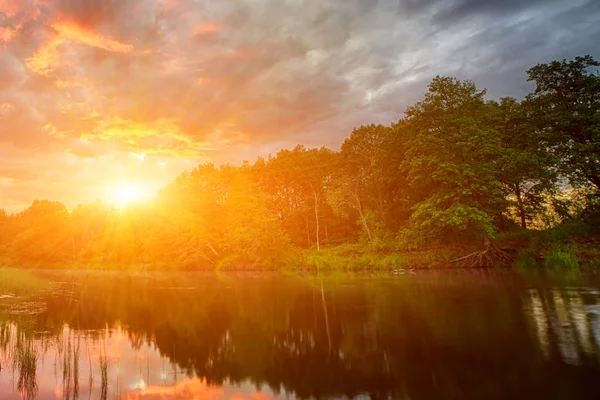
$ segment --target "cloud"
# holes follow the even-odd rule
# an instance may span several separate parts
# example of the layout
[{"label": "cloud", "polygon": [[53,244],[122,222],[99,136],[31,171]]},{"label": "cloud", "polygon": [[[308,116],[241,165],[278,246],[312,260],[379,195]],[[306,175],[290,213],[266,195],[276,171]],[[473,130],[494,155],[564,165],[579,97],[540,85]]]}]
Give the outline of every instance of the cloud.
[{"label": "cloud", "polygon": [[21,32],[24,26],[30,21],[36,20],[40,14],[39,9],[34,6],[30,0],[0,0],[0,46],[6,46],[16,38]]},{"label": "cloud", "polygon": [[472,18],[480,16],[492,16],[496,17],[514,14],[537,6],[551,3],[559,0],[505,0],[501,1],[491,0],[457,0],[448,2],[446,5],[441,5],[439,10],[434,17],[434,21],[441,24],[457,23],[466,18]]},{"label": "cloud", "polygon": [[148,154],[182,156],[189,152],[191,156],[198,155],[204,151],[210,151],[210,147],[202,146],[198,143],[193,142],[188,136],[181,134],[175,120],[161,119],[153,122],[133,121],[117,117],[111,118],[91,117],[94,121],[92,131],[83,133],[80,136],[83,141],[101,141],[118,143],[120,148],[129,151],[136,151],[143,148]]},{"label": "cloud", "polygon": [[112,52],[123,53],[128,53],[134,50],[132,45],[120,42],[83,27],[72,21],[58,21],[52,23],[50,27],[51,32],[47,42],[42,45],[33,56],[26,61],[26,65],[32,72],[42,74],[47,74],[63,66],[63,61],[60,54],[67,51],[61,52],[59,48],[65,45],[81,44]]},{"label": "cloud", "polygon": [[[537,63],[584,54],[599,56],[595,39],[600,33],[600,3],[592,0],[555,1],[431,0],[302,0],[294,1],[264,0],[259,2],[191,0],[0,0],[0,146],[10,146],[14,155],[43,154],[45,160],[54,160],[55,180],[62,182],[84,182],[67,171],[94,164],[96,170],[114,154],[142,153],[168,161],[168,174],[203,160],[238,161],[298,143],[336,147],[355,126],[368,123],[389,123],[398,119],[407,106],[420,99],[433,75],[444,74],[474,80],[479,87],[488,87],[491,97],[511,95],[519,97],[531,90],[524,71]],[[30,183],[32,190],[51,195],[42,182]],[[4,161],[3,175],[16,160],[12,156]]]}]

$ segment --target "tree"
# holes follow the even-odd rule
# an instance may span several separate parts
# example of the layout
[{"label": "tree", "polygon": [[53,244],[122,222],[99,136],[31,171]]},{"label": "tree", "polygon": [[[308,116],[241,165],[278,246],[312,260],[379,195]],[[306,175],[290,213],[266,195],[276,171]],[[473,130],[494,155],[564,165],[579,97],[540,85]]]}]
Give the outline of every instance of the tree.
[{"label": "tree", "polygon": [[414,206],[414,212],[411,218],[412,233],[418,241],[438,240],[452,234],[491,236],[494,232],[494,217],[503,211],[505,204],[498,168],[498,161],[501,148],[499,131],[491,123],[490,107],[484,100],[485,90],[479,91],[472,82],[437,76],[431,83],[424,100],[407,109],[405,120],[400,122],[411,135],[404,165],[412,189],[421,200]]},{"label": "tree", "polygon": [[600,64],[590,56],[583,56],[570,61],[556,61],[546,64],[540,64],[528,70],[529,81],[534,81],[536,85],[535,92],[526,99],[534,111],[543,144],[557,157],[560,170],[574,187],[594,187],[596,196],[600,195],[600,74],[590,71],[594,67],[598,67]]},{"label": "tree", "polygon": [[361,191],[362,187],[362,182],[361,177],[353,173],[353,168],[349,165],[344,163],[341,154],[340,157],[339,167],[334,173],[330,187],[327,194],[327,200],[335,214],[343,218],[350,218],[350,211],[355,211],[358,215],[359,221],[370,243],[374,243],[374,237],[367,215],[368,212],[364,205],[364,197]]},{"label": "tree", "polygon": [[7,247],[11,240],[11,235],[12,221],[10,216],[4,209],[0,209],[0,266],[2,263],[2,257],[5,252]]},{"label": "tree", "polygon": [[405,184],[405,179],[401,172],[400,166],[404,156],[404,149],[401,132],[395,129],[381,125],[371,124],[354,129],[350,136],[342,143],[338,172],[338,178],[333,186],[335,190],[329,198],[338,210],[345,206],[356,211],[369,240],[373,241],[374,236],[380,237],[387,236],[396,226],[397,217],[394,213],[394,207],[402,195],[402,188]]},{"label": "tree", "polygon": [[[319,251],[321,243],[321,222],[325,204],[325,191],[329,184],[334,161],[333,152],[323,147],[319,148],[307,149],[303,146],[299,145],[292,150],[281,150],[262,167],[260,171],[255,171],[259,177],[263,191],[269,194],[271,205],[281,218],[284,225],[295,225],[299,219],[304,218],[307,237],[307,245],[310,246],[311,240],[311,233],[308,216],[309,212],[313,215],[315,243]],[[289,231],[294,231],[293,227],[289,227]]]},{"label": "tree", "polygon": [[21,263],[43,263],[72,262],[74,253],[73,244],[73,231],[70,216],[66,208],[62,203],[45,200],[35,200],[30,207],[15,216],[15,236],[12,241],[11,246],[12,260]]},{"label": "tree", "polygon": [[557,176],[552,157],[541,143],[535,127],[532,122],[526,106],[513,98],[502,98],[499,103],[493,102],[488,103],[495,109],[495,123],[500,135],[501,149],[499,162],[500,180],[504,184],[505,193],[510,198],[509,211],[518,217],[522,228],[526,229],[528,225],[544,208],[544,202],[547,196],[552,194],[556,188]]},{"label": "tree", "polygon": [[233,183],[228,194],[227,209],[227,229],[224,239],[224,247],[232,253],[253,261],[275,261],[289,248],[289,239],[283,230],[277,218],[267,208],[265,194],[261,192],[251,178],[248,173],[240,173]]}]

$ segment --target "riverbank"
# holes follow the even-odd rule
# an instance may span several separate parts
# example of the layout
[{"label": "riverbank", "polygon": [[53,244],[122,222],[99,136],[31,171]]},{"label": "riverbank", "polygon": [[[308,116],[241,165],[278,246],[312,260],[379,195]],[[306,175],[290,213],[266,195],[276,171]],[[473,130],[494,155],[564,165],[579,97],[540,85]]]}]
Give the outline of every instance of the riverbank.
[{"label": "riverbank", "polygon": [[40,292],[47,289],[49,285],[49,282],[43,278],[26,270],[14,268],[0,268],[0,296],[19,296],[28,295]]},{"label": "riverbank", "polygon": [[[405,273],[418,269],[432,269],[455,268],[460,265],[451,261],[482,250],[483,243],[478,241],[444,244],[411,249],[392,241],[371,244],[362,243],[346,244],[309,249],[295,250],[288,260],[269,261],[267,268],[272,269],[315,271],[370,271],[375,270]],[[569,269],[595,270],[600,268],[600,238],[590,227],[577,222],[562,225],[556,228],[544,230],[523,230],[504,233],[493,239],[493,244],[509,255],[511,263],[497,263],[495,267]],[[247,270],[264,269],[256,262],[234,258],[223,260],[216,268],[224,270]]]},{"label": "riverbank", "polygon": [[[38,285],[35,281],[19,274],[21,269],[47,269],[157,271],[189,270],[210,271],[272,271],[276,270],[293,271],[386,271],[398,273],[406,273],[416,269],[431,269],[454,268],[461,266],[452,261],[483,249],[482,241],[456,242],[422,247],[415,249],[406,247],[395,241],[371,243],[348,243],[308,249],[289,248],[285,251],[278,252],[278,257],[259,259],[249,259],[234,255],[227,256],[216,262],[198,262],[194,264],[181,264],[176,260],[169,262],[160,262],[148,261],[142,263],[128,261],[80,260],[71,263],[49,264],[15,265],[4,259],[4,267],[14,267],[1,269],[6,277],[5,282],[11,281],[15,290]],[[493,240],[494,245],[503,250],[510,256],[511,263],[496,263],[496,267],[569,269],[594,270],[600,268],[600,237],[588,226],[575,222],[564,224],[554,229],[513,231],[498,235]]]}]

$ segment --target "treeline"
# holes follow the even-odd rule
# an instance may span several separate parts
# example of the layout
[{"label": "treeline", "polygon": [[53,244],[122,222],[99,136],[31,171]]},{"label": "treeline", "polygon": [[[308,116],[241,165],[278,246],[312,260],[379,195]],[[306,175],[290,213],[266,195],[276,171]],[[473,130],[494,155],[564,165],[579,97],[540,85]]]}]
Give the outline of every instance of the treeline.
[{"label": "treeline", "polygon": [[535,83],[535,91],[521,100],[505,98],[492,102],[471,82],[448,77],[434,77],[423,100],[408,108],[403,118],[390,126],[368,125],[355,129],[337,152],[324,148],[282,150],[274,156],[238,166],[205,164],[182,174],[160,192],[154,202],[119,210],[102,203],[87,204],[70,211],[60,203],[36,200],[29,208],[13,216],[0,211],[0,260],[18,266],[96,262],[107,265],[151,265],[178,268],[211,267],[227,260],[261,265],[283,262],[299,248],[319,249],[326,245],[362,241],[373,246],[389,242],[412,248],[431,243],[478,240],[504,231],[552,226],[569,219],[595,219],[600,191],[600,86],[599,63],[589,56],[537,65],[528,71],[529,80]]}]

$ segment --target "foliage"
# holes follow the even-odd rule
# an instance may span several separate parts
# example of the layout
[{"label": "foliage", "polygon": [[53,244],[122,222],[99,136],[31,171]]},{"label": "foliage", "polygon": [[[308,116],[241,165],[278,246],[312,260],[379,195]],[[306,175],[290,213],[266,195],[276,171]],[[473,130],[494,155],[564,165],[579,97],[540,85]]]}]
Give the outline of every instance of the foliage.
[{"label": "foliage", "polygon": [[400,169],[400,162],[403,157],[403,149],[398,146],[394,147],[397,132],[390,128],[379,125],[368,125],[354,129],[349,138],[344,141],[338,159],[338,167],[335,172],[328,193],[328,202],[336,214],[348,219],[353,213],[367,240],[372,243],[378,239],[382,239],[389,235],[390,230],[396,227],[397,218],[393,215],[399,196],[400,188],[404,183]]},{"label": "foliage", "polygon": [[[407,108],[405,115],[391,126],[367,124],[354,129],[338,151],[297,146],[240,166],[204,164],[183,173],[160,191],[154,202],[119,209],[100,202],[86,204],[69,211],[63,204],[46,200],[36,200],[24,211],[12,215],[0,209],[0,265],[27,267],[96,267],[104,269],[158,269],[273,268],[288,265],[297,254],[306,256],[307,264],[321,268],[391,268],[403,262],[392,254],[400,248],[412,250],[437,245],[450,245],[463,250],[462,243],[473,243],[520,228],[541,230],[531,236],[533,245],[547,250],[550,236],[573,237],[597,235],[600,224],[600,75],[592,70],[600,64],[589,56],[534,66],[527,72],[537,89],[522,101],[509,97],[490,102],[472,81],[435,76],[422,100]],[[348,243],[358,244],[360,251],[335,254],[330,248],[342,249]],[[445,253],[435,260],[447,259]]]},{"label": "foliage", "polygon": [[500,180],[504,186],[504,191],[509,200],[507,212],[518,220],[522,228],[526,229],[533,221],[536,216],[544,214],[544,209],[548,196],[552,197],[556,194],[557,174],[555,168],[549,167],[555,164],[553,158],[539,139],[532,122],[526,105],[512,98],[502,98],[500,103],[490,103],[494,109],[494,118],[500,135],[501,147],[499,155],[500,173]]},{"label": "foliage", "polygon": [[551,268],[560,269],[558,268],[571,269],[579,268],[579,263],[567,250],[563,249],[555,249],[555,250],[546,255],[545,262],[544,262],[546,267]]},{"label": "foliage", "polygon": [[331,248],[324,248],[321,252],[310,251],[300,259],[296,261],[294,268],[315,270],[320,271],[345,270],[379,270],[394,271],[406,267],[408,264],[406,257],[401,254],[374,249],[370,246],[366,247],[358,245],[356,246],[339,246]]},{"label": "foliage", "polygon": [[404,167],[408,172],[408,178],[412,188],[421,200],[415,204],[411,220],[414,235],[423,241],[435,240],[451,234],[490,235],[494,233],[494,214],[505,207],[505,200],[501,194],[502,185],[498,173],[498,160],[501,146],[499,134],[491,122],[491,112],[484,100],[485,91],[479,91],[472,82],[457,80],[453,78],[436,77],[430,85],[424,100],[409,108],[404,126],[411,134]]},{"label": "foliage", "polygon": [[516,268],[523,269],[527,269],[537,267],[538,263],[534,255],[531,250],[526,248],[521,248],[523,249],[518,249],[514,264]]},{"label": "foliage", "polygon": [[536,88],[533,94],[529,95],[527,100],[537,121],[541,139],[559,161],[556,166],[569,180],[574,187],[593,187],[596,191],[600,191],[600,108],[600,74],[591,70],[600,64],[590,56],[583,56],[570,61],[563,60],[535,66],[528,71],[529,80],[535,82]]},{"label": "foliage", "polygon": [[278,258],[289,247],[289,239],[278,222],[276,216],[269,212],[266,205],[266,197],[255,189],[254,183],[248,180],[247,176],[241,175],[234,182],[229,192],[227,220],[227,231],[224,237],[224,248],[236,253],[251,260],[259,260],[264,259],[272,261]]}]

